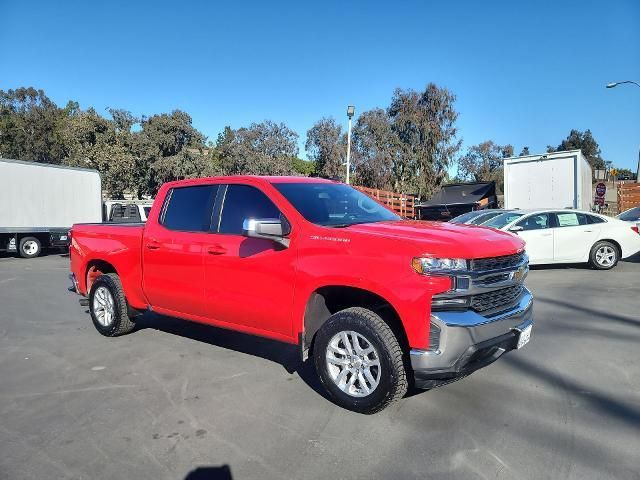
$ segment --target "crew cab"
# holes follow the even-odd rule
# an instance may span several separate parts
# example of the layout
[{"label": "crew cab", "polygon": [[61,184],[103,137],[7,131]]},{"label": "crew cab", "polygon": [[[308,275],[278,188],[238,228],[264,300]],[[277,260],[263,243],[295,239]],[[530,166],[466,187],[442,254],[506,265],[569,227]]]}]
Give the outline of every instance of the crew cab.
[{"label": "crew cab", "polygon": [[86,297],[94,327],[104,336],[117,336],[134,330],[136,312],[149,311],[297,344],[303,361],[312,357],[319,377],[331,398],[340,406],[363,413],[375,413],[406,394],[408,387],[429,388],[463,377],[529,342],[532,325],[532,296],[523,283],[529,269],[523,241],[513,234],[483,227],[405,220],[361,192],[345,184],[318,178],[232,176],[175,181],[162,185],[145,224],[77,224],[72,227],[70,254],[72,289]]}]

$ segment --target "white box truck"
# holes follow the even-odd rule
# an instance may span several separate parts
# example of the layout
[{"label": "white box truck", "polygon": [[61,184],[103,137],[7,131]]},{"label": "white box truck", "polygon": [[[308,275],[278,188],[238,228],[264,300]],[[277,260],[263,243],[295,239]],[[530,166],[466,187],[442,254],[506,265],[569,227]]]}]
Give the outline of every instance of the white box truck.
[{"label": "white box truck", "polygon": [[534,209],[541,208],[590,210],[593,204],[592,187],[592,170],[588,162],[580,150],[572,150],[536,155],[531,155],[508,158],[504,160],[504,209]]},{"label": "white box truck", "polygon": [[0,159],[0,251],[16,252],[26,259],[38,256],[44,248],[63,247],[68,246],[68,231],[74,223],[86,223],[102,222],[102,204],[101,181],[99,173],[95,170],[4,159]]}]

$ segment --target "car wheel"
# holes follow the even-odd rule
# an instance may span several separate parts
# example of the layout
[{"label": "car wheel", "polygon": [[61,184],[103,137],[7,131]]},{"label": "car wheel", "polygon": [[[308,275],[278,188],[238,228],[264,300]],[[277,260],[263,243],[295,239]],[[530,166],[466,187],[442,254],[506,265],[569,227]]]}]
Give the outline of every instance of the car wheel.
[{"label": "car wheel", "polygon": [[41,251],[41,242],[37,238],[33,237],[23,237],[19,243],[19,253],[21,257],[26,258],[34,258],[40,255]]},{"label": "car wheel", "polygon": [[103,335],[113,337],[125,334],[130,332],[136,327],[128,315],[127,304],[122,286],[118,275],[114,273],[100,275],[92,284],[89,296],[89,302],[90,314],[96,329]]},{"label": "car wheel", "polygon": [[381,411],[394,401],[404,396],[409,388],[403,358],[403,351],[393,331],[377,314],[364,308],[354,307],[336,313],[325,322],[316,335],[313,351],[316,369],[323,385],[333,401],[344,408],[361,413],[370,414]]},{"label": "car wheel", "polygon": [[617,246],[610,242],[606,241],[600,241],[593,246],[590,253],[590,263],[593,268],[601,270],[607,270],[615,267],[619,259],[619,252]]}]

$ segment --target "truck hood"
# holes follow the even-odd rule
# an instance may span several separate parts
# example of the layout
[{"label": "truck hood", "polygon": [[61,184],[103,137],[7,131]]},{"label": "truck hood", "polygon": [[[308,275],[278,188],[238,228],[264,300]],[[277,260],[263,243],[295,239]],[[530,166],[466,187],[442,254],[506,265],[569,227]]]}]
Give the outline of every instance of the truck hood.
[{"label": "truck hood", "polygon": [[468,259],[493,257],[513,254],[523,250],[525,245],[523,240],[513,234],[486,227],[435,222],[403,220],[358,224],[346,228],[350,233],[382,237],[414,244],[417,249],[416,255],[424,255]]}]

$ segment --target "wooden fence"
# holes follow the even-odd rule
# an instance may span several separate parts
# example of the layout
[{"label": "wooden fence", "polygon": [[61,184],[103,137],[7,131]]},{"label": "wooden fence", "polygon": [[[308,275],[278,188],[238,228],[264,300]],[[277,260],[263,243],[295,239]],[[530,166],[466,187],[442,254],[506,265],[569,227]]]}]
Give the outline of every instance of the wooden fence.
[{"label": "wooden fence", "polygon": [[369,188],[365,187],[353,186],[355,188],[383,204],[402,217],[411,219],[415,218],[415,209],[414,211],[415,196],[406,194],[402,194],[383,190]]},{"label": "wooden fence", "polygon": [[618,207],[619,213],[629,209],[640,205],[640,183],[621,183],[618,187]]}]

